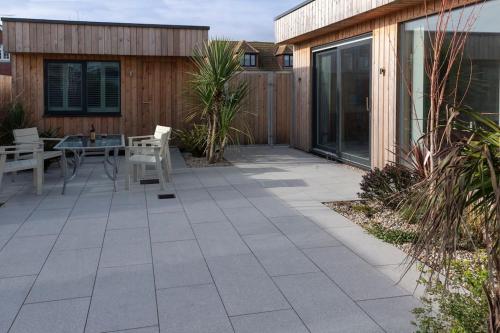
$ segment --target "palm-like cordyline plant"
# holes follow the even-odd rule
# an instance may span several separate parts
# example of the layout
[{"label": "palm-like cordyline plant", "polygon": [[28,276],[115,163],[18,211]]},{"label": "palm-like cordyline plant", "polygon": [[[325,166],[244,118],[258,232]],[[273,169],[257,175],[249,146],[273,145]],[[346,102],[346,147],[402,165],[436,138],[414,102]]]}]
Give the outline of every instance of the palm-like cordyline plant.
[{"label": "palm-like cordyline plant", "polygon": [[231,125],[236,117],[242,110],[242,103],[247,93],[247,84],[243,81],[230,84],[241,71],[240,59],[244,54],[235,51],[231,42],[221,39],[215,39],[204,44],[196,50],[193,59],[196,70],[192,75],[191,83],[196,103],[194,111],[190,118],[198,118],[207,122],[207,142],[206,155],[209,163],[215,163],[223,158],[225,145],[231,141],[231,133],[237,130]]},{"label": "palm-like cordyline plant", "polygon": [[416,186],[402,206],[403,213],[415,221],[417,226],[419,237],[412,247],[410,257],[413,264],[419,257],[436,272],[443,273],[447,280],[451,264],[457,253],[457,248],[464,237],[472,240],[476,238],[472,230],[472,223],[479,224],[487,257],[488,279],[483,288],[488,299],[490,314],[489,330],[496,333],[500,332],[500,178],[500,127],[494,122],[476,113],[469,112],[468,116],[475,120],[477,127],[473,129],[463,127],[458,120],[450,123],[449,126],[460,124],[453,129],[467,135],[464,139],[453,143],[442,151],[439,162],[429,176]]}]

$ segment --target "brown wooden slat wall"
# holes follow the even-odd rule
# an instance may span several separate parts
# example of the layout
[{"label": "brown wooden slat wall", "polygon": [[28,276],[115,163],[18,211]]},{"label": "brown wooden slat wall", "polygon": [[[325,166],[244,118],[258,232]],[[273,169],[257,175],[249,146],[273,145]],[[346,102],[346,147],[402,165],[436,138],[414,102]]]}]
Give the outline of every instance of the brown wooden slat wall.
[{"label": "brown wooden slat wall", "polygon": [[275,134],[274,132],[275,138],[274,143],[281,144],[290,144],[291,122],[291,116],[293,109],[293,73],[289,72],[277,72],[275,75],[274,85],[275,109],[274,126]]},{"label": "brown wooden slat wall", "polygon": [[[60,128],[62,135],[87,133],[93,123],[99,133],[123,133],[129,136],[151,134],[157,124],[171,126],[177,129],[187,127],[186,118],[193,104],[189,102],[188,90],[189,72],[193,70],[191,59],[184,57],[157,57],[62,55],[30,54],[16,53],[12,55],[13,71],[13,94],[24,106],[40,130]],[[103,60],[112,60],[119,61],[121,66],[121,117],[64,117],[44,116],[44,82],[43,73],[44,59]],[[250,115],[245,115],[255,143],[264,144],[268,143],[268,119],[269,106],[268,99],[271,95],[276,138],[273,143],[289,144],[290,115],[292,104],[292,93],[293,73],[253,72],[243,72],[238,79],[248,81],[249,93],[245,103],[245,109]],[[270,88],[268,84],[269,75],[274,76],[274,85]],[[242,144],[250,141],[242,139]],[[274,90],[269,95],[269,88]]]},{"label": "brown wooden slat wall", "polygon": [[98,25],[73,24],[26,22],[17,22],[13,20],[7,20],[3,23],[4,35],[4,45],[9,52],[65,54],[132,55],[157,56],[192,56],[195,47],[208,39],[208,30],[200,29],[167,28],[132,26]]},{"label": "brown wooden slat wall", "polygon": [[[425,16],[424,6],[420,5],[407,8],[390,15],[367,21],[333,33],[329,33],[302,43],[294,45],[294,77],[295,82],[294,97],[296,105],[295,117],[292,121],[296,124],[291,135],[292,140],[291,144],[300,149],[308,151],[312,148],[312,55],[311,48],[372,32],[373,39],[372,50],[372,78],[371,151],[372,167],[381,167],[386,163],[395,159],[392,153],[397,139],[397,82],[399,82],[397,57],[398,43],[398,23]],[[437,11],[438,0],[428,4],[427,14]],[[458,6],[468,3],[478,2],[474,0],[455,0],[454,4]],[[385,76],[379,73],[380,68],[384,68],[386,72]]]},{"label": "brown wooden slat wall", "polygon": [[[125,56],[75,56],[28,54],[16,53],[12,55],[13,94],[24,106],[29,113],[40,130],[51,128],[60,128],[62,134],[72,134],[87,133],[91,125],[95,124],[97,132],[108,133],[123,133],[130,136],[151,134],[157,124],[181,128],[185,126],[185,119],[189,111],[188,99],[186,95],[186,84],[189,79],[188,74],[193,69],[190,59],[185,57],[147,57]],[[120,61],[121,67],[121,117],[60,117],[44,116],[44,107],[43,72],[44,58],[53,59],[96,60],[113,60]]]},{"label": "brown wooden slat wall", "polygon": [[[242,127],[243,122],[246,122],[246,126],[251,133],[253,141],[243,136],[238,137],[241,143],[267,144],[267,143],[280,144],[289,144],[290,140],[290,115],[292,111],[293,79],[293,73],[289,72],[243,72],[238,77],[238,81],[243,80],[247,82],[249,91],[244,103],[244,112],[236,125]],[[273,133],[268,133],[270,128]]]},{"label": "brown wooden slat wall", "polygon": [[[7,75],[0,75],[0,111],[8,104],[11,102],[12,98],[12,77]],[[2,116],[4,115],[0,115],[0,119]]]}]

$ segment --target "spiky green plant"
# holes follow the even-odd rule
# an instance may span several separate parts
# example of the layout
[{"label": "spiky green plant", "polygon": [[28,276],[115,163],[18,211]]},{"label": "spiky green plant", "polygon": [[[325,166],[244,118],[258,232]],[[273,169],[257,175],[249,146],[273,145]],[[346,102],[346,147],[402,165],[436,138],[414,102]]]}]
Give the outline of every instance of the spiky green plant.
[{"label": "spiky green plant", "polygon": [[474,128],[469,128],[457,120],[450,123],[455,132],[460,132],[463,139],[454,142],[441,152],[438,163],[427,179],[417,184],[402,206],[402,213],[411,220],[416,221],[418,238],[411,248],[411,263],[420,258],[436,272],[444,273],[446,280],[449,276],[450,266],[456,256],[458,246],[464,238],[472,240],[480,238],[486,250],[488,277],[483,287],[490,309],[489,328],[490,332],[500,333],[500,182],[500,127],[489,119],[476,113],[462,110],[477,124]]},{"label": "spiky green plant", "polygon": [[[222,160],[225,146],[234,139],[231,135],[236,129],[233,124],[238,115],[242,112],[242,104],[247,92],[246,82],[234,80],[241,71],[240,59],[243,55],[242,52],[236,52],[232,43],[223,39],[215,39],[203,44],[200,48],[196,49],[193,61],[196,71],[191,74],[191,87],[195,102],[194,112],[187,119],[200,119],[206,122],[207,128],[206,153],[209,164]],[[235,132],[245,132],[241,128]]]},{"label": "spiky green plant", "polygon": [[11,145],[14,139],[13,134],[13,130],[23,128],[27,128],[32,126],[32,123],[21,103],[14,102],[4,107],[0,113],[0,115],[4,115],[0,123],[0,144]]}]

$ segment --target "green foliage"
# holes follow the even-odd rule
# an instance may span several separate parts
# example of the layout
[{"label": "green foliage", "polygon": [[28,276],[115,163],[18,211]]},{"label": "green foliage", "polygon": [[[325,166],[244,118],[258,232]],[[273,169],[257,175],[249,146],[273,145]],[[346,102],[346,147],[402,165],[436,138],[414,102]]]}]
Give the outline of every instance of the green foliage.
[{"label": "green foliage", "polygon": [[237,116],[242,110],[242,103],[247,94],[247,85],[245,81],[234,80],[241,71],[240,59],[244,54],[236,52],[232,43],[222,39],[216,39],[205,43],[201,48],[195,50],[193,60],[196,70],[191,76],[191,92],[194,96],[194,112],[189,116],[188,120],[198,119],[205,122],[207,130],[206,147],[206,152],[208,163],[214,163],[223,159],[225,146],[229,143],[237,143],[237,139],[240,134],[250,135],[246,128],[236,128],[233,124]]},{"label": "green foliage", "polygon": [[[418,333],[439,333],[446,332],[453,333],[488,332],[488,305],[487,298],[484,292],[483,285],[486,281],[488,277],[488,272],[484,265],[476,261],[462,260],[463,261],[454,260],[451,264],[451,277],[448,282],[448,287],[446,287],[440,282],[433,282],[424,280],[421,282],[430,285],[425,296],[422,300],[422,307],[413,310],[417,320],[416,324]],[[484,257],[480,261],[484,261]]]},{"label": "green foliage", "polygon": [[0,112],[1,115],[6,115],[1,119],[0,130],[0,144],[7,145],[12,144],[14,139],[13,134],[13,129],[27,128],[32,127],[32,123],[25,111],[23,107],[20,103],[11,103],[2,110]]},{"label": "green foliage", "polygon": [[377,223],[372,223],[367,229],[368,232],[378,238],[388,243],[393,244],[401,244],[410,243],[414,242],[417,238],[417,233],[402,230],[385,228],[385,227]]},{"label": "green foliage", "polygon": [[[428,178],[418,184],[415,191],[410,192],[400,209],[408,219],[417,222],[418,241],[411,248],[412,265],[418,257],[436,272],[449,272],[451,264],[456,257],[457,249],[465,240],[481,239],[487,258],[487,278],[483,286],[489,305],[491,327],[489,332],[498,332],[500,328],[500,250],[500,208],[497,204],[500,200],[500,127],[494,122],[477,113],[462,111],[475,121],[475,126],[471,128],[469,124],[464,124],[457,120],[451,122],[453,133],[460,132],[461,139],[450,143],[441,154],[439,162]],[[478,244],[472,244],[475,249]]]},{"label": "green foliage", "polygon": [[389,164],[382,169],[376,168],[364,175],[360,185],[362,192],[357,195],[363,199],[377,201],[389,208],[396,209],[403,199],[406,192],[410,187],[417,183],[420,178],[418,175],[408,168],[401,165],[393,164]]},{"label": "green foliage", "polygon": [[181,149],[191,153],[195,157],[201,157],[205,156],[206,149],[206,145],[207,127],[204,125],[199,125],[195,124],[191,129],[179,130],[174,130],[174,139],[178,141]]},{"label": "green foliage", "polygon": [[376,212],[376,210],[372,207],[370,205],[364,204],[353,204],[351,207],[352,210],[356,212],[364,214],[367,218],[370,218],[374,216]]}]

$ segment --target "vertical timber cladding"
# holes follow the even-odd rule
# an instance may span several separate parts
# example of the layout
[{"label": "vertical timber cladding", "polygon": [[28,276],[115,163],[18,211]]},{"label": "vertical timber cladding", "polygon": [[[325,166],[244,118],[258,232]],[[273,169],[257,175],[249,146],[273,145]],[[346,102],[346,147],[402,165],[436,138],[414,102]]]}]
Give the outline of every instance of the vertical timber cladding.
[{"label": "vertical timber cladding", "polygon": [[245,81],[248,86],[248,94],[243,103],[243,113],[237,121],[236,127],[240,127],[244,126],[252,135],[251,139],[243,135],[238,136],[239,142],[245,144],[290,144],[291,122],[291,116],[293,105],[293,73],[289,71],[278,72],[264,71],[255,72],[253,71],[244,71],[239,74],[236,79],[238,81]]},{"label": "vertical timber cladding", "polygon": [[[136,135],[144,135],[152,133],[156,124],[162,124],[182,129],[186,124],[185,119],[189,111],[189,103],[186,97],[186,84],[189,79],[188,74],[193,69],[190,58],[184,57],[157,57],[78,55],[57,55],[25,53],[13,53],[12,58],[13,97],[22,102],[34,123],[40,130],[55,129],[60,129],[60,134],[70,134],[87,133],[93,123],[99,133],[123,133],[129,136]],[[111,60],[120,62],[121,72],[121,117],[70,117],[44,116],[44,82],[43,71],[45,59],[58,60]]]},{"label": "vertical timber cladding", "polygon": [[[368,33],[372,33],[372,69],[371,160],[372,167],[380,167],[395,159],[394,152],[397,141],[397,100],[399,79],[398,74],[398,31],[399,23],[424,16],[437,11],[440,0],[428,1],[426,14],[424,5],[413,6],[376,18],[363,21],[349,27],[308,39],[309,40],[294,43],[294,97],[296,105],[293,121],[292,146],[308,151],[312,149],[313,109],[312,83],[313,73],[312,48],[349,38]],[[467,4],[477,2],[477,0],[455,0],[453,4],[458,7]],[[380,69],[384,70],[382,75]]]}]

